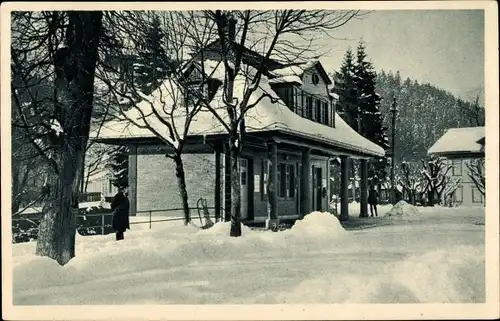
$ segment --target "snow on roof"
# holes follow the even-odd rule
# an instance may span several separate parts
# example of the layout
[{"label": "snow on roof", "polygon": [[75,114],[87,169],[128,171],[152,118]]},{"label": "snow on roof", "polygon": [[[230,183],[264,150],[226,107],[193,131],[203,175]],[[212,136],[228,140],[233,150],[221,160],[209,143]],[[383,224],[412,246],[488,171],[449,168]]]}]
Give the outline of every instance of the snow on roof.
[{"label": "snow on roof", "polygon": [[[296,76],[301,77],[305,71],[319,64],[319,68],[324,69],[321,65],[320,60],[314,59],[307,62],[291,65],[278,69],[274,69],[269,73],[273,76],[279,77],[292,76]],[[325,71],[324,76],[326,77],[333,83],[331,78]]]},{"label": "snow on roof", "polygon": [[306,70],[305,65],[293,65],[282,68],[271,70],[270,74],[277,77],[292,76],[296,76],[301,77],[305,70]]},{"label": "snow on roof", "polygon": [[[225,72],[224,63],[221,61],[209,60],[205,60],[203,66],[206,75],[212,78],[222,81],[224,81],[225,77]],[[231,62],[227,62],[231,64],[233,63]]]},{"label": "snow on roof", "polygon": [[[267,77],[262,76],[260,84],[250,98],[249,105],[258,102],[256,106],[248,110],[245,116],[246,132],[276,131],[301,137],[372,156],[382,156],[386,154],[382,148],[361,136],[336,114],[336,128],[330,127],[299,116],[289,109],[271,88]],[[103,125],[99,137],[101,141],[116,139],[129,139],[156,136],[148,129],[139,127],[127,120],[111,121]],[[153,115],[152,107],[162,116],[167,117],[165,102],[172,103],[176,102],[171,95],[159,94],[163,85],[150,96],[152,103],[142,102],[137,105],[146,116],[146,123],[164,136],[168,133],[166,126],[157,118]],[[209,135],[226,134],[225,128],[210,111],[203,109],[196,114],[191,123],[188,134],[193,136],[200,135],[204,136]],[[241,101],[245,90],[250,84],[248,73],[252,74],[254,70],[247,66],[246,75],[238,74],[235,81],[234,97]],[[219,117],[227,124],[229,118],[222,97],[222,85],[210,103],[211,107],[216,110]],[[129,119],[134,119],[139,125],[144,124],[140,113],[135,107],[126,113]],[[181,133],[184,127],[185,114],[175,114],[174,120],[177,131]],[[267,97],[260,99],[265,92],[272,97],[273,101]],[[90,136],[95,138],[95,131]],[[178,109],[184,112],[184,107]]]},{"label": "snow on roof", "polygon": [[299,76],[294,75],[290,75],[288,76],[282,76],[275,78],[269,80],[269,84],[273,84],[290,83],[296,83],[300,85],[302,85],[302,81]]},{"label": "snow on roof", "polygon": [[485,127],[468,127],[466,128],[454,128],[448,129],[444,135],[436,141],[436,143],[428,150],[428,154],[436,154],[459,153],[475,153],[484,152],[483,146],[478,141],[485,137]]}]

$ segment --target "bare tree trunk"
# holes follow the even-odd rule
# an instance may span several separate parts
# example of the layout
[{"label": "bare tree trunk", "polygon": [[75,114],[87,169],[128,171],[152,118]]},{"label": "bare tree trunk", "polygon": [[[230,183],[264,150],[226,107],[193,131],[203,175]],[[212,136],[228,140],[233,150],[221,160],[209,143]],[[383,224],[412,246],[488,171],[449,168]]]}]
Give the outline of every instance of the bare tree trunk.
[{"label": "bare tree trunk", "polygon": [[85,183],[86,182],[85,177],[85,152],[83,156],[83,162],[82,160],[83,166],[81,167],[80,174],[80,192],[86,192],[86,189],[87,187]]},{"label": "bare tree trunk", "polygon": [[191,221],[189,204],[188,199],[187,187],[186,183],[184,167],[182,159],[181,154],[174,154],[174,160],[176,167],[176,176],[183,209],[184,215],[184,221],[186,226]]},{"label": "bare tree trunk", "polygon": [[43,216],[40,224],[36,251],[36,255],[46,256],[56,260],[59,264],[63,265],[70,261],[75,255],[75,244],[76,222],[75,217],[78,211],[78,195],[74,193],[73,183],[77,187],[79,187],[79,181],[77,178],[79,171],[74,169],[79,167],[78,156],[73,154],[70,148],[66,147],[59,157],[60,173],[49,173],[45,188],[47,192],[46,198],[47,200],[44,205],[42,211]]},{"label": "bare tree trunk", "polygon": [[12,206],[12,213],[16,213],[19,211],[20,205],[20,196],[19,198],[20,190],[20,177],[19,179],[20,170],[19,165],[14,161],[13,160],[12,169],[12,192],[11,196]]},{"label": "bare tree trunk", "polygon": [[435,191],[436,190],[432,189],[431,190],[427,192],[427,206],[434,206],[435,204]]},{"label": "bare tree trunk", "polygon": [[[69,48],[72,66],[66,65],[63,75],[67,82],[56,82],[56,97],[58,92],[64,91],[70,97],[70,101],[55,102],[61,109],[58,121],[63,129],[62,139],[52,156],[56,167],[49,171],[46,183],[44,187],[45,201],[42,212],[42,220],[40,225],[36,250],[36,255],[50,257],[63,266],[75,256],[75,243],[76,223],[75,216],[78,210],[78,192],[80,188],[81,170],[90,129],[93,101],[94,79],[97,56],[98,43],[102,20],[102,11],[88,11],[84,12],[72,11],[69,15],[68,38],[71,43],[67,44]],[[74,77],[70,78],[67,71],[75,72]],[[60,88],[67,84],[67,89]]]},{"label": "bare tree trunk", "polygon": [[230,236],[237,237],[241,236],[241,206],[240,208],[241,200],[240,180],[239,165],[239,150],[235,143],[234,135],[230,140],[230,146],[229,146],[231,161],[231,225]]}]

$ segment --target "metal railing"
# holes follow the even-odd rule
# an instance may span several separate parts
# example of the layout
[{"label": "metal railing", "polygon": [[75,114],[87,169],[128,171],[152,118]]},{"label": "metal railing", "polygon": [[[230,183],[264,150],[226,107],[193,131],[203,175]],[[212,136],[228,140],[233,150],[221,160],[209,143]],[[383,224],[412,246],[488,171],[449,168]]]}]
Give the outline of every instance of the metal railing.
[{"label": "metal railing", "polygon": [[[149,229],[152,229],[152,223],[164,222],[171,221],[177,221],[184,220],[184,217],[170,217],[159,219],[152,220],[154,219],[152,217],[154,213],[167,213],[177,211],[183,211],[183,208],[173,208],[169,209],[145,210],[140,211],[136,211],[136,215],[132,216],[133,217],[140,217],[143,215],[137,215],[137,214],[143,214],[147,213],[148,220],[135,222],[130,222],[130,225],[139,224],[144,224],[149,223]],[[110,211],[107,212],[83,214],[76,215],[76,218],[79,218],[85,220],[88,218],[97,217],[101,217],[100,224],[96,225],[87,225],[77,224],[77,230],[82,229],[90,229],[101,228],[101,235],[105,235],[105,229],[113,226],[110,224],[106,224],[105,218],[114,214]],[[33,222],[33,217],[16,217],[12,218],[12,222],[19,221],[29,222],[34,225],[38,228],[38,224],[34,221]],[[198,210],[198,207],[189,207],[190,211]],[[207,209],[214,210],[216,207],[207,207]],[[200,215],[200,222],[202,222],[202,218]]]}]

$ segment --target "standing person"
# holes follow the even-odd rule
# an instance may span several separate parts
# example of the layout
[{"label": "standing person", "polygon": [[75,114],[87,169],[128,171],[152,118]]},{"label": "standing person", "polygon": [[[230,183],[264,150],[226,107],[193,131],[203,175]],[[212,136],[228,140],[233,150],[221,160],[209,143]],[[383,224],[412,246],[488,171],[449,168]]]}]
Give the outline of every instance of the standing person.
[{"label": "standing person", "polygon": [[373,217],[373,214],[375,210],[375,216],[378,216],[377,210],[378,198],[378,193],[373,185],[371,185],[369,190],[368,201],[368,202],[370,206],[371,217]]},{"label": "standing person", "polygon": [[111,205],[111,209],[113,213],[112,224],[113,229],[116,231],[116,240],[123,240],[126,229],[130,229],[129,216],[129,201],[127,197],[128,192],[126,186],[122,186],[114,197],[113,201]]}]

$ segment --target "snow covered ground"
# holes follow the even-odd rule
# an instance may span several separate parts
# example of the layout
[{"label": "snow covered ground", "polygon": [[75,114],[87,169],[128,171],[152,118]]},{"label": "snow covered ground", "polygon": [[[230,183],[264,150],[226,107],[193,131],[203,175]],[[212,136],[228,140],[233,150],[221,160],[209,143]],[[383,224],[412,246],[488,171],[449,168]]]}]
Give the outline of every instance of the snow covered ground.
[{"label": "snow covered ground", "polygon": [[484,208],[419,208],[419,214],[414,216],[384,217],[390,206],[380,207],[378,218],[367,218],[376,224],[370,228],[355,230],[345,230],[334,216],[326,213],[312,213],[285,232],[274,232],[244,228],[242,238],[229,238],[229,224],[219,223],[207,230],[184,226],[181,220],[154,224],[150,230],[148,224],[133,224],[131,231],[125,232],[125,241],[115,242],[113,234],[104,236],[76,236],[77,256],[62,268],[50,259],[34,256],[35,242],[13,245],[13,305],[207,304],[302,303],[476,303],[485,302],[485,269]]}]

